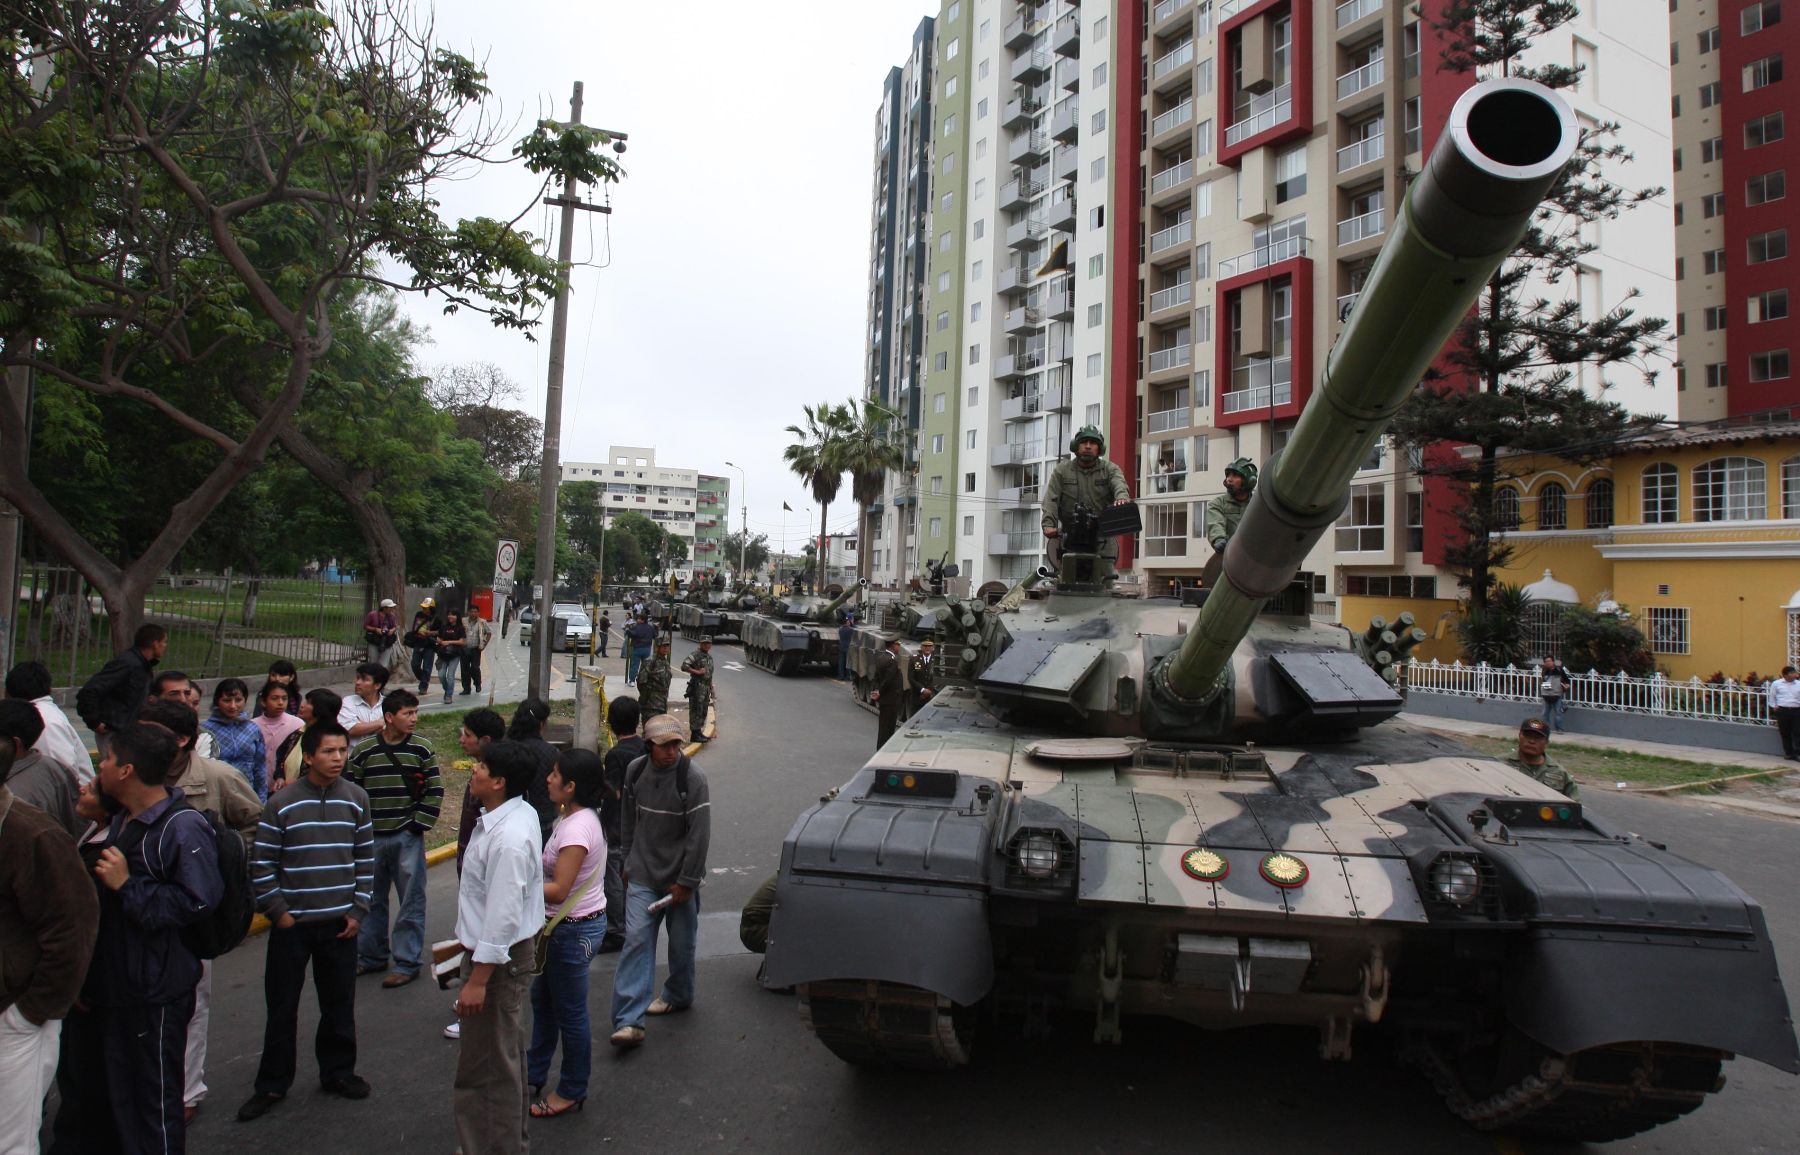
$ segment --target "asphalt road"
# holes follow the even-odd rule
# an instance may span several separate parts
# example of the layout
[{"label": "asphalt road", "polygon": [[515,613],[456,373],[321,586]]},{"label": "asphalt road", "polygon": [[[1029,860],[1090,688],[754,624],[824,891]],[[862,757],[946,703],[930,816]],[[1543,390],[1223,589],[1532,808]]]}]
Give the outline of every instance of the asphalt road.
[{"label": "asphalt road", "polygon": [[[736,646],[716,646],[722,736],[697,759],[711,781],[715,818],[709,882],[703,890],[699,1001],[691,1013],[651,1022],[647,1045],[624,1055],[598,1044],[590,1100],[584,1112],[532,1126],[536,1151],[655,1150],[916,1152],[927,1147],[976,1151],[1484,1152],[1538,1149],[1469,1132],[1448,1115],[1416,1073],[1393,1062],[1379,1036],[1359,1032],[1356,1059],[1347,1065],[1319,1061],[1313,1032],[1263,1029],[1213,1034],[1128,1019],[1123,1047],[1095,1047],[1077,1022],[1047,1045],[985,1037],[972,1069],[949,1076],[857,1070],[840,1063],[807,1035],[789,998],[765,993],[753,982],[757,963],[736,941],[736,911],[777,862],[781,839],[803,806],[842,781],[873,747],[876,721],[835,684],[820,678],[784,680],[742,664]],[[360,1072],[375,1086],[371,1100],[351,1104],[314,1091],[303,1042],[300,1081],[288,1102],[254,1125],[234,1122],[235,1107],[249,1093],[260,1047],[262,943],[254,939],[216,966],[209,1104],[191,1131],[191,1151],[447,1153],[456,1145],[448,1108],[457,1044],[440,1038],[452,997],[426,982],[387,992],[371,977],[359,987]],[[1766,906],[1790,986],[1800,983],[1800,898],[1792,884],[1800,858],[1794,825],[1689,803],[1602,796],[1589,804],[1612,819],[1725,871]],[[1742,1059],[1727,1066],[1727,1088],[1692,1117],[1606,1151],[1674,1153],[1794,1151],[1800,1128],[1800,1096],[1792,1078]],[[454,918],[454,869],[431,871],[428,939],[448,938]],[[614,955],[593,968],[592,1003],[602,1038]],[[301,1040],[309,1038],[314,1015],[303,1011]]]}]

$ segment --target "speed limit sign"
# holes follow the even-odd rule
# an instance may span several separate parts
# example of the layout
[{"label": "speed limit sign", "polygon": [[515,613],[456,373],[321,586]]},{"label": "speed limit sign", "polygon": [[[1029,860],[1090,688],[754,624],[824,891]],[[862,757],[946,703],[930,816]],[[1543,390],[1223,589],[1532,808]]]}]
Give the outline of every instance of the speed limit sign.
[{"label": "speed limit sign", "polygon": [[497,592],[508,593],[512,590],[514,583],[518,551],[518,541],[503,539],[499,541],[496,553],[493,587]]}]

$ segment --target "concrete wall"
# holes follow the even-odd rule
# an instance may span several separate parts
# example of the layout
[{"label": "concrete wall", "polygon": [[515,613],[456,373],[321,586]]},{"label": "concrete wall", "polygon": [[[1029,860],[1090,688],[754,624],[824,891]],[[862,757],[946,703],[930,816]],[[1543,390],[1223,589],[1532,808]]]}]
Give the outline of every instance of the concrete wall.
[{"label": "concrete wall", "polygon": [[[1715,722],[1588,709],[1572,705],[1566,711],[1564,723],[1568,741],[1578,741],[1583,734],[1763,754],[1780,755],[1781,747],[1775,727]],[[1541,703],[1499,699],[1486,699],[1411,690],[1405,702],[1409,713],[1513,726],[1527,717],[1543,715]]]}]

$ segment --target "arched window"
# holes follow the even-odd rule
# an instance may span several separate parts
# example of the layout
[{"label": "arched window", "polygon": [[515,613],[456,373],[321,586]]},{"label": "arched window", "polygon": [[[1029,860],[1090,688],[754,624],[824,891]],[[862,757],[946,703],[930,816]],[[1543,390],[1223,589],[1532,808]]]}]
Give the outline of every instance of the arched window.
[{"label": "arched window", "polygon": [[1768,516],[1765,480],[1766,468],[1761,460],[1743,457],[1726,457],[1709,461],[1694,470],[1694,515],[1696,521],[1703,522],[1762,519]]},{"label": "arched window", "polygon": [[1518,529],[1521,523],[1520,516],[1520,499],[1518,490],[1509,486],[1503,486],[1496,490],[1494,496],[1494,528],[1501,531]]},{"label": "arched window", "polygon": [[1614,524],[1614,486],[1612,480],[1601,478],[1591,483],[1585,497],[1587,527],[1591,529],[1608,528]]},{"label": "arched window", "polygon": [[1567,494],[1563,486],[1558,483],[1552,482],[1543,485],[1538,498],[1538,529],[1543,530],[1567,530]]},{"label": "arched window", "polygon": [[1782,518],[1787,519],[1800,519],[1800,455],[1783,461],[1781,468],[1782,504]]},{"label": "arched window", "polygon": [[1678,474],[1674,465],[1664,463],[1647,467],[1642,473],[1643,485],[1643,522],[1647,524],[1678,522]]}]

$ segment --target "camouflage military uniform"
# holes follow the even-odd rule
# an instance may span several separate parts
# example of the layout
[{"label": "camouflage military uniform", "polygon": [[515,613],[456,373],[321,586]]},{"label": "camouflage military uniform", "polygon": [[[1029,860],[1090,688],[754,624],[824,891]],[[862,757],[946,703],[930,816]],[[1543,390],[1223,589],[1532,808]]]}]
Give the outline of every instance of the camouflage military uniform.
[{"label": "camouflage military uniform", "polygon": [[1216,550],[1222,548],[1219,543],[1228,540],[1235,532],[1249,504],[1248,494],[1243,501],[1235,500],[1228,491],[1215,497],[1206,506],[1203,527],[1203,536]]},{"label": "camouflage military uniform", "polygon": [[644,661],[638,672],[637,683],[641,716],[645,719],[668,712],[668,694],[672,679],[672,672],[667,658],[659,654]]},{"label": "camouflage military uniform", "polygon": [[1101,458],[1085,469],[1078,460],[1071,458],[1059,463],[1052,472],[1043,493],[1042,508],[1042,529],[1059,528],[1078,506],[1084,506],[1097,513],[1121,500],[1130,500],[1128,484],[1122,469],[1109,459]]},{"label": "camouflage military uniform", "polygon": [[1568,772],[1553,760],[1546,757],[1544,761],[1535,765],[1527,763],[1520,757],[1515,756],[1506,760],[1510,766],[1545,785],[1557,790],[1572,799],[1579,799],[1579,785]]},{"label": "camouflage military uniform", "polygon": [[690,712],[689,724],[690,732],[696,740],[703,740],[701,733],[712,699],[713,660],[711,654],[704,651],[696,651],[687,658],[682,670],[689,678],[686,694],[689,702]]}]

